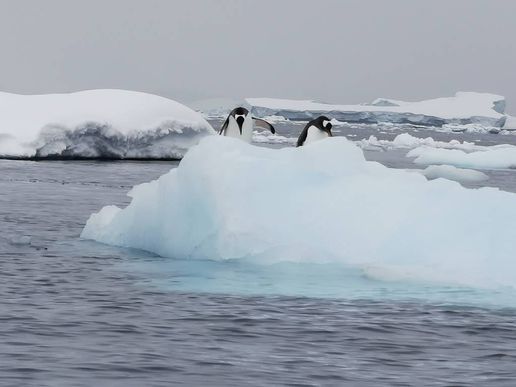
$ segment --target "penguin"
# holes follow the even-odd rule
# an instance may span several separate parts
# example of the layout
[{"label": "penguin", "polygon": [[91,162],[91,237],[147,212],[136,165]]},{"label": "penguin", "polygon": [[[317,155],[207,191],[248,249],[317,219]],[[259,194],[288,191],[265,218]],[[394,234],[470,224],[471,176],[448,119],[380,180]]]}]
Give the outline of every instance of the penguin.
[{"label": "penguin", "polygon": [[275,134],[275,129],[271,124],[264,120],[252,117],[248,110],[243,107],[237,107],[231,111],[224,123],[219,131],[219,134],[230,137],[238,138],[249,143],[252,141],[253,127],[253,120],[256,122],[257,126],[260,126],[271,131],[271,133]]},{"label": "penguin", "polygon": [[331,131],[332,125],[329,118],[325,116],[320,116],[307,123],[300,135],[297,142],[297,147],[299,147],[309,143],[329,137],[332,137],[333,135]]}]

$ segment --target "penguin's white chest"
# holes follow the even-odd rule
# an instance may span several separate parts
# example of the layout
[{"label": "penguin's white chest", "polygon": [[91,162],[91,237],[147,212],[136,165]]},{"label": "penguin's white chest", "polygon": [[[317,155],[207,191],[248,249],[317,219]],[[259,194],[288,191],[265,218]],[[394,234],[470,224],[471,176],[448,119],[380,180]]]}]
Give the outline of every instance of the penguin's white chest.
[{"label": "penguin's white chest", "polygon": [[323,131],[318,128],[314,126],[310,126],[308,130],[306,139],[304,143],[305,144],[324,139],[329,137],[328,133]]},{"label": "penguin's white chest", "polygon": [[237,122],[233,116],[229,116],[229,122],[225,132],[225,136],[236,138],[238,138],[249,143],[250,143],[252,139],[253,129],[253,123],[252,118],[248,115],[245,119],[242,126],[242,133],[241,133]]}]

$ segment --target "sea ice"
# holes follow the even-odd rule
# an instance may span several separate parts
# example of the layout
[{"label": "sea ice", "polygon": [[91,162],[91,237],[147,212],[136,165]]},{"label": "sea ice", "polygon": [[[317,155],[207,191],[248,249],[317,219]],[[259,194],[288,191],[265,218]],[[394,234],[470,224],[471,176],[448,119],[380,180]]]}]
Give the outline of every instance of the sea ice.
[{"label": "sea ice", "polygon": [[442,148],[451,149],[460,149],[469,151],[485,149],[487,147],[477,145],[471,142],[454,140],[447,142],[434,140],[432,137],[420,138],[413,136],[408,133],[403,133],[396,136],[394,140],[390,141],[388,140],[380,140],[375,136],[371,135],[368,139],[363,139],[355,142],[357,145],[363,149],[378,149],[382,150],[399,149],[412,149],[420,147]]},{"label": "sea ice", "polygon": [[439,149],[427,147],[422,147],[416,148],[407,153],[407,157],[415,157],[414,162],[421,165],[440,165],[442,164],[451,165],[462,168],[481,169],[504,169],[516,167],[516,146],[504,144],[486,147],[480,150],[469,153],[458,149]]},{"label": "sea ice", "polygon": [[478,182],[483,181],[488,179],[488,176],[484,173],[479,171],[468,169],[463,169],[459,168],[449,165],[432,165],[420,172],[429,179],[443,178],[463,183],[467,183]]},{"label": "sea ice", "polygon": [[516,286],[514,250],[516,252],[516,195],[493,188],[467,189],[455,182],[443,179],[428,180],[420,174],[388,168],[378,163],[365,161],[362,150],[343,137],[334,137],[299,148],[268,149],[247,144],[234,139],[210,135],[189,151],[178,167],[154,181],[136,186],[129,192],[132,202],[125,209],[109,206],[90,216],[81,237],[110,244],[147,250],[171,258],[211,260],[248,259],[263,263],[283,261],[334,262],[358,268],[371,275],[379,277],[388,272],[391,279],[396,278],[482,286]]}]

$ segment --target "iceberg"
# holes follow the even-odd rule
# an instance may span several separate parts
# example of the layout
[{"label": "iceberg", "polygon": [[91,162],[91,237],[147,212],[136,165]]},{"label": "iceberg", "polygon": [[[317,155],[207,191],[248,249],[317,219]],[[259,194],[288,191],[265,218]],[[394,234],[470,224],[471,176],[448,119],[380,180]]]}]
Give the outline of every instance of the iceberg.
[{"label": "iceberg", "polygon": [[202,114],[205,118],[210,119],[225,119],[233,109],[239,106],[250,108],[244,101],[240,99],[226,98],[210,98],[208,99],[204,99],[193,102],[187,105],[194,110]]},{"label": "iceberg", "polygon": [[470,169],[465,169],[459,168],[449,165],[432,165],[420,172],[429,179],[444,178],[450,180],[456,181],[462,183],[471,183],[484,181],[488,179],[488,176],[482,172]]},{"label": "iceberg", "polygon": [[172,100],[158,96],[140,92],[120,90],[91,90],[65,94],[33,95],[22,95],[0,92],[0,157],[9,158],[97,158],[120,159],[180,159],[186,151],[203,137],[215,133],[212,127],[200,114],[181,104]]},{"label": "iceberg", "polygon": [[443,179],[428,180],[420,174],[386,167],[376,162],[366,161],[362,150],[344,137],[333,137],[299,148],[273,149],[250,145],[238,140],[220,136],[209,136],[191,149],[176,168],[154,181],[136,186],[127,194],[133,199],[127,207],[108,206],[91,215],[80,237],[109,244],[146,250],[169,258],[208,260],[248,260],[262,264],[285,262],[336,263],[361,270],[369,277],[389,273],[389,277],[485,287],[516,286],[516,261],[513,256],[516,249],[516,195],[493,188],[468,189],[455,182]]},{"label": "iceberg", "polygon": [[507,116],[506,122],[505,123],[503,129],[508,131],[512,131],[516,130],[516,117],[512,116]]},{"label": "iceberg", "polygon": [[380,150],[403,149],[412,149],[421,147],[432,148],[459,149],[468,151],[489,149],[487,146],[477,145],[474,143],[465,141],[461,142],[455,139],[448,142],[434,140],[432,137],[420,138],[413,136],[408,133],[403,133],[396,136],[393,141],[387,140],[381,140],[372,135],[369,138],[356,141],[356,144],[364,150]]},{"label": "iceberg", "polygon": [[506,144],[487,146],[480,150],[472,152],[468,152],[458,149],[441,149],[437,148],[421,147],[413,149],[407,153],[407,157],[414,157],[414,163],[422,165],[450,165],[461,168],[482,169],[501,169],[516,168],[516,146]]},{"label": "iceberg", "polygon": [[475,125],[488,128],[494,127],[499,128],[504,126],[506,119],[504,114],[505,106],[505,97],[487,93],[459,92],[454,97],[430,99],[418,102],[407,102],[382,98],[376,100],[369,104],[355,105],[342,105],[319,103],[309,100],[297,100],[262,98],[246,98],[246,102],[250,105],[253,113],[258,116],[282,116],[290,120],[310,120],[319,115],[323,114],[343,122],[373,124],[383,123],[406,124],[422,126],[442,127],[448,125]]}]

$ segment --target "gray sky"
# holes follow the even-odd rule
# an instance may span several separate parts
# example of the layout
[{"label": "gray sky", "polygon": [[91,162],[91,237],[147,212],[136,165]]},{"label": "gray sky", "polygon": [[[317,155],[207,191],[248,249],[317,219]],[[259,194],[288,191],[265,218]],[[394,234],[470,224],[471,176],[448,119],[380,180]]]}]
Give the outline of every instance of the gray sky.
[{"label": "gray sky", "polygon": [[516,115],[516,1],[505,0],[379,0],[375,1],[361,0],[248,0],[87,0],[0,0],[0,90],[21,93],[40,93],[70,91],[93,88],[121,88],[152,92],[182,101],[225,96],[230,97],[261,96],[316,99],[329,102],[350,103],[367,102],[379,96],[410,100],[452,95],[456,91],[483,91],[506,95],[509,111]]}]

